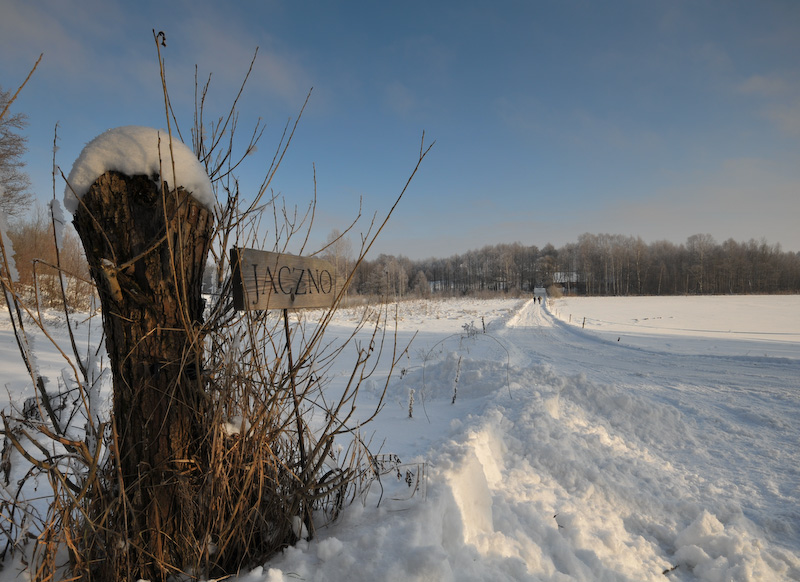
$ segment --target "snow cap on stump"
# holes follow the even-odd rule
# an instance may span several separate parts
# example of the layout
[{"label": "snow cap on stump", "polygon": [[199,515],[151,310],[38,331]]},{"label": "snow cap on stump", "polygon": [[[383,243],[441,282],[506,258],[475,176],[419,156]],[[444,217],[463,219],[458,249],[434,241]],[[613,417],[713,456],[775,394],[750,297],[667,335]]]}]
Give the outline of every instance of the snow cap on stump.
[{"label": "snow cap on stump", "polygon": [[79,205],[79,199],[83,197],[98,177],[108,171],[116,171],[129,175],[147,175],[158,181],[160,177],[160,167],[164,172],[164,178],[171,189],[182,187],[193,195],[198,202],[210,210],[214,208],[215,198],[209,178],[203,166],[189,148],[173,136],[175,177],[170,160],[169,134],[164,130],[138,126],[125,126],[109,130],[95,138],[85,146],[71,170],[64,196],[64,206],[73,215]]}]

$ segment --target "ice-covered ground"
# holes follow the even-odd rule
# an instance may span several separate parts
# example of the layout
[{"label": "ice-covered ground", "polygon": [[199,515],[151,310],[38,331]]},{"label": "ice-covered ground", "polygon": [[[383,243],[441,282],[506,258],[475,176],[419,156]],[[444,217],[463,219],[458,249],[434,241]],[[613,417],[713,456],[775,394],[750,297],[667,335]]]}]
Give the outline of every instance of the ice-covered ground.
[{"label": "ice-covered ground", "polygon": [[[386,405],[371,429],[382,453],[398,455],[401,481],[389,473],[333,525],[237,579],[244,581],[509,580],[554,581],[765,581],[800,580],[800,296],[758,297],[590,298],[552,300],[546,305],[514,300],[460,300],[401,303],[397,333],[401,343],[418,334],[390,385]],[[25,379],[15,365],[11,332],[0,331],[1,369],[12,389]],[[344,310],[329,331],[347,330],[352,315]],[[362,396],[365,410],[376,399],[369,389]],[[47,367],[50,355],[40,354],[40,366]]]}]

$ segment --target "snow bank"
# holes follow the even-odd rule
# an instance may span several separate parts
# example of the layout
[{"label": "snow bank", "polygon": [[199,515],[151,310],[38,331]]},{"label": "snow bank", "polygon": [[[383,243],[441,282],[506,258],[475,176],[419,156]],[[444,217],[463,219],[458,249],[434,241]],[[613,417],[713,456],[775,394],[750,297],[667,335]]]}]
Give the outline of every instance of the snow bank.
[{"label": "snow bank", "polygon": [[213,209],[216,201],[210,181],[203,166],[188,147],[173,137],[175,177],[170,160],[169,138],[166,131],[137,126],[126,126],[108,130],[88,143],[82,151],[70,172],[64,198],[64,206],[72,214],[78,209],[79,201],[98,177],[108,171],[117,171],[130,175],[146,175],[158,182],[161,167],[165,168],[165,178],[172,189],[177,185],[192,193],[197,200],[208,209]]}]

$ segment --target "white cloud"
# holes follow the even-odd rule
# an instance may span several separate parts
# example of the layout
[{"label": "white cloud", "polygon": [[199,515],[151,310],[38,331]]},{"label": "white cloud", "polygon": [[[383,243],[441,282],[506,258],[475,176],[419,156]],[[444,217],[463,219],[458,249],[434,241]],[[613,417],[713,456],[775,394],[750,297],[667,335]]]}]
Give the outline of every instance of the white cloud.
[{"label": "white cloud", "polygon": [[[62,78],[82,77],[94,64],[104,41],[110,42],[118,31],[119,22],[124,20],[114,4],[95,0],[75,4],[58,2],[49,3],[45,6],[39,3],[14,1],[4,4],[0,21],[0,47],[4,53],[4,61],[11,57],[30,67],[34,61],[26,62],[41,53],[45,55],[41,66],[50,74]],[[97,42],[99,49],[90,47],[91,42]]]},{"label": "white cloud", "polygon": [[741,93],[758,95],[771,97],[783,94],[788,90],[789,84],[785,78],[776,74],[768,74],[766,75],[754,75],[749,77],[739,85],[738,89]]},{"label": "white cloud", "polygon": [[214,5],[203,12],[193,11],[192,15],[176,24],[180,42],[190,43],[186,50],[182,51],[182,67],[198,65],[203,78],[211,71],[214,80],[212,84],[222,84],[232,93],[238,90],[257,47],[258,51],[252,76],[248,82],[248,89],[263,96],[267,95],[279,98],[286,104],[295,107],[301,105],[313,83],[299,55],[294,53],[281,43],[273,36],[265,32],[255,33],[246,23],[224,18],[219,12],[225,9],[223,5]]},{"label": "white cloud", "polygon": [[413,111],[418,105],[418,101],[412,91],[404,84],[398,81],[394,81],[384,88],[384,100],[387,106],[394,112],[401,115],[405,115]]},{"label": "white cloud", "polygon": [[786,71],[752,75],[739,84],[738,89],[740,93],[762,99],[760,114],[767,119],[781,132],[794,136],[800,136],[800,73]]},{"label": "white cloud", "polygon": [[198,64],[201,84],[211,71],[216,83],[226,87],[226,100],[238,90],[256,48],[261,46],[249,87],[260,95],[274,96],[293,106],[301,105],[312,84],[308,74],[297,56],[266,33],[255,34],[249,24],[227,17],[225,5],[197,2],[170,10],[150,4],[138,5],[102,0],[89,0],[78,3],[53,2],[45,4],[12,0],[8,5],[4,4],[0,21],[0,48],[6,63],[10,60],[9,55],[29,69],[40,52],[45,54],[39,75],[63,87],[92,86],[94,92],[139,84],[150,90],[160,86],[153,29],[166,31],[167,46],[161,50],[167,64],[167,79],[176,95],[184,92],[193,99],[194,66]]},{"label": "white cloud", "polygon": [[794,136],[800,137],[800,99],[792,103],[778,104],[768,106],[764,111],[764,115],[769,119],[782,131]]}]

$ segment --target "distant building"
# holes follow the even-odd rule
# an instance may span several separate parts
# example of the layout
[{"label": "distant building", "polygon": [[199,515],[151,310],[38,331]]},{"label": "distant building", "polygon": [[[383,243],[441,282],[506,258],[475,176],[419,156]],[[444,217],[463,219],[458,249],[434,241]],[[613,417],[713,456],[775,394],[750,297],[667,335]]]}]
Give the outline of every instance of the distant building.
[{"label": "distant building", "polygon": [[574,272],[553,272],[553,283],[562,285],[571,284],[573,285],[578,283],[580,279],[578,273],[573,271]]},{"label": "distant building", "polygon": [[585,286],[582,281],[580,275],[574,271],[560,271],[553,274],[553,285],[560,287],[561,294],[568,294],[581,293],[585,291]]}]

